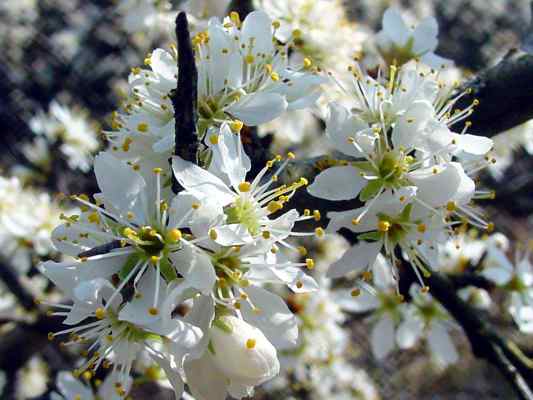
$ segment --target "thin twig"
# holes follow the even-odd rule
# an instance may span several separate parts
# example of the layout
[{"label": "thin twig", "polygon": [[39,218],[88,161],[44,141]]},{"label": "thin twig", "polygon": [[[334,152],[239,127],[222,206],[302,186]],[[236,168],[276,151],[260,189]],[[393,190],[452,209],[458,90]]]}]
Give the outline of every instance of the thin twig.
[{"label": "thin twig", "polygon": [[[178,75],[177,88],[171,92],[170,97],[174,108],[175,124],[175,149],[174,154],[188,161],[197,163],[197,152],[199,144],[196,127],[197,119],[197,89],[198,73],[196,67],[194,53],[190,37],[186,13],[180,12],[176,19],[176,34],[178,45]],[[180,191],[179,183],[173,178],[172,188],[175,194]]]},{"label": "thin twig", "polygon": [[19,279],[18,274],[14,270],[12,266],[5,263],[0,263],[0,279],[4,282],[6,286],[15,296],[20,304],[28,311],[33,311],[36,305],[35,300],[31,292],[26,289],[22,284]]}]

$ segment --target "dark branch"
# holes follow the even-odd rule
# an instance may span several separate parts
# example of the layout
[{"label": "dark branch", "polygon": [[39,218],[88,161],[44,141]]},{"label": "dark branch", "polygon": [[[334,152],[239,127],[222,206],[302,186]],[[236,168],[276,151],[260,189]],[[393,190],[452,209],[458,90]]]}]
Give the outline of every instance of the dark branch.
[{"label": "dark branch", "polygon": [[[472,89],[471,94],[465,96],[458,102],[457,107],[462,109],[468,106],[475,99],[479,100],[479,104],[469,119],[473,126],[469,129],[469,133],[490,137],[521,124],[533,118],[533,55],[526,54],[518,51],[511,51],[500,63],[480,73],[463,87],[463,89]],[[460,131],[462,126],[458,123],[453,130]]]},{"label": "dark branch", "polygon": [[[170,96],[173,104],[175,119],[175,154],[186,160],[197,163],[197,152],[199,143],[196,129],[197,117],[197,87],[198,75],[196,67],[194,53],[190,37],[186,13],[180,12],[176,19],[176,34],[178,45],[178,75],[177,88],[171,92]],[[176,194],[179,190],[179,186],[173,178],[173,183],[172,188]]]},{"label": "dark branch", "polygon": [[120,240],[114,240],[110,242],[90,249],[79,254],[78,253],[78,257],[90,257],[103,254],[106,254],[110,252],[115,249],[123,247],[122,246],[122,241]]},{"label": "dark branch", "polygon": [[489,290],[494,288],[494,283],[490,281],[482,276],[478,274],[470,272],[464,272],[460,274],[452,274],[448,276],[448,278],[456,290],[460,289],[465,287],[472,286],[483,289]]},{"label": "dark branch", "polygon": [[457,295],[455,288],[451,281],[441,274],[433,272],[426,282],[434,298],[440,302],[461,326],[468,338],[473,352],[475,356],[486,360],[497,367],[507,379],[521,399],[533,400],[533,395],[528,383],[533,382],[533,371],[530,360],[511,342],[501,338],[486,321],[481,318],[479,313]]}]

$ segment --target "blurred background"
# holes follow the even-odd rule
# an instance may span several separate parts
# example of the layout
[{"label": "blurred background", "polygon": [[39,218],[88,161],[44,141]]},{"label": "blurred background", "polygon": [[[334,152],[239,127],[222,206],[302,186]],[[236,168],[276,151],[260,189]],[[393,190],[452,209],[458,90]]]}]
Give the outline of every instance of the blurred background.
[{"label": "blurred background", "polygon": [[[181,2],[146,1],[149,7],[136,0],[0,0],[0,168],[3,176],[17,176],[22,186],[46,193],[54,200],[58,193],[92,193],[97,189],[90,166],[91,156],[106,144],[101,132],[112,128],[112,112],[119,108],[128,91],[127,78],[132,67],[141,66],[149,50],[172,42],[173,19]],[[395,1],[373,0],[345,1],[346,12],[352,22],[374,32],[380,30],[383,11],[392,4],[397,5],[415,21],[432,14],[438,21],[440,30],[438,54],[455,61],[467,76],[494,64],[519,43],[531,23],[529,0],[403,0]],[[412,399],[506,399],[514,397],[499,374],[484,362],[474,360],[464,335],[458,331],[455,339],[461,354],[461,362],[444,371],[432,366],[425,354],[415,349],[393,353],[384,361],[375,361],[368,344],[369,326],[364,322],[366,315],[350,315],[345,322],[351,337],[349,357],[352,364],[366,372],[365,380],[376,389],[370,397],[355,393],[353,398]],[[498,196],[488,210],[499,229],[515,240],[527,241],[531,225],[530,215],[533,210],[532,162],[527,140],[504,146],[503,159],[513,158],[499,170],[482,176],[488,186],[498,188]],[[7,380],[19,399],[34,398],[47,399],[54,386],[53,373],[69,363],[46,343],[28,360],[23,369],[15,373],[6,372]],[[533,343],[517,333],[510,321],[493,312],[489,317],[506,333],[533,352]],[[533,137],[533,126],[521,127],[520,137]],[[3,320],[0,310],[0,336],[12,328]],[[281,394],[274,395],[258,390],[257,398],[283,398]],[[37,275],[33,265],[24,271],[30,281]],[[149,389],[139,389],[134,398],[146,398]],[[291,395],[305,399],[305,391],[294,390]],[[66,127],[76,132],[59,134]],[[167,3],[162,10],[157,3]],[[12,190],[3,185],[0,191]]]}]

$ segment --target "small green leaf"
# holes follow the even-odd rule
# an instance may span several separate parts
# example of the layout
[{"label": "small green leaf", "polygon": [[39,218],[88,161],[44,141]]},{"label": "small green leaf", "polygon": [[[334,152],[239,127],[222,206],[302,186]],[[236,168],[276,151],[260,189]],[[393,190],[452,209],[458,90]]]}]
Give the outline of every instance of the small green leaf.
[{"label": "small green leaf", "polygon": [[216,327],[229,334],[233,333],[233,327],[221,319],[216,319],[213,321],[213,325]]},{"label": "small green leaf", "polygon": [[359,240],[364,240],[377,241],[381,240],[382,236],[382,233],[378,231],[371,231],[373,232],[369,232],[361,234],[357,236]]},{"label": "small green leaf", "polygon": [[361,192],[359,196],[360,200],[364,202],[368,201],[370,199],[376,195],[379,191],[382,188],[383,184],[381,179],[377,179],[369,182],[366,186]]},{"label": "small green leaf", "polygon": [[134,254],[130,255],[121,269],[118,275],[120,279],[120,280],[124,280],[139,261],[139,255],[137,254]]},{"label": "small green leaf", "polygon": [[161,259],[160,264],[160,270],[162,275],[167,282],[170,282],[177,278],[177,274],[175,270],[170,263],[167,257],[165,257]]}]

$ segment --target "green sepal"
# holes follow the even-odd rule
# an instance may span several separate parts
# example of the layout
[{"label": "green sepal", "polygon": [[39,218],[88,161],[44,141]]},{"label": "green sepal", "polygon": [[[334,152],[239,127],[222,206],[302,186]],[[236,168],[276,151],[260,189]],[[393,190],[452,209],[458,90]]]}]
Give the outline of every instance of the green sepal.
[{"label": "green sepal", "polygon": [[209,342],[207,347],[209,351],[210,351],[212,355],[216,355],[216,353],[214,347],[212,343],[212,341],[209,341]]},{"label": "green sepal", "polygon": [[215,319],[213,322],[213,326],[214,326],[229,334],[231,334],[233,333],[233,329],[231,325],[228,324],[221,319]]},{"label": "green sepal", "polygon": [[374,173],[376,172],[375,168],[370,162],[366,161],[354,161],[349,163],[351,164],[350,165],[360,170],[368,172],[372,172]]},{"label": "green sepal", "polygon": [[378,231],[373,231],[371,232],[363,233],[357,236],[358,240],[364,240],[369,241],[367,240],[373,241],[377,241],[381,240],[382,236],[382,233]]},{"label": "green sepal", "polygon": [[359,197],[362,202],[365,202],[377,195],[377,194],[382,187],[383,183],[381,179],[377,179],[369,182],[365,187],[360,193]]},{"label": "green sepal", "polygon": [[128,257],[128,258],[123,266],[119,272],[118,275],[121,281],[125,279],[138,262],[139,260],[139,255],[137,254],[133,254]]},{"label": "green sepal", "polygon": [[170,263],[168,258],[167,257],[163,257],[160,262],[160,271],[162,275],[167,282],[170,282],[178,278],[177,274],[175,270]]}]

